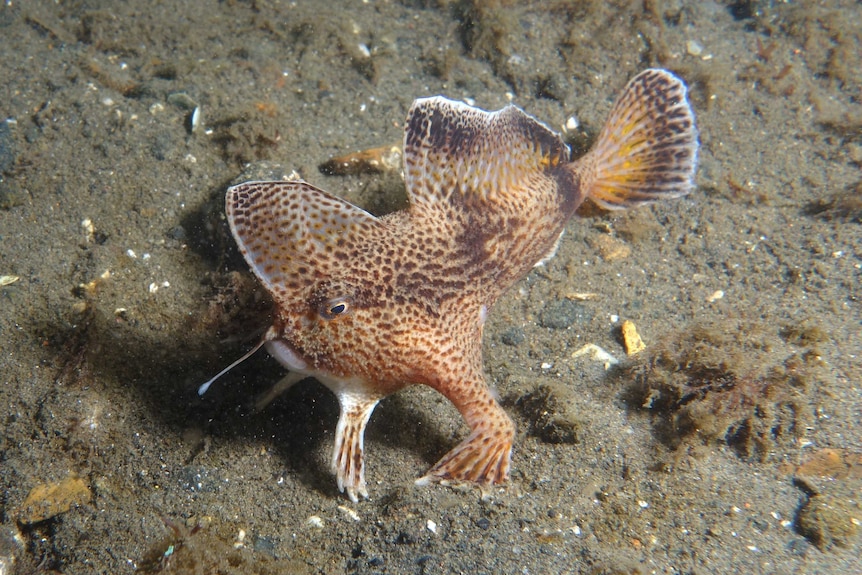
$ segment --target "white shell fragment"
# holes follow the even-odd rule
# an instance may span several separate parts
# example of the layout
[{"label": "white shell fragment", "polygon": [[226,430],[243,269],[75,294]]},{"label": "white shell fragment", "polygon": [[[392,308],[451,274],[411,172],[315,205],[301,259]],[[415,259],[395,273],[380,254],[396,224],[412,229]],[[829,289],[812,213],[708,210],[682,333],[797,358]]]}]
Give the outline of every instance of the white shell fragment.
[{"label": "white shell fragment", "polygon": [[90,242],[94,241],[95,237],[95,230],[93,222],[90,218],[86,218],[81,221],[81,226],[84,230],[87,241]]},{"label": "white shell fragment", "polygon": [[619,360],[599,346],[594,344],[587,344],[572,353],[571,358],[574,359],[584,355],[589,355],[595,361],[601,362],[606,370],[612,366],[618,364]]},{"label": "white shell fragment", "polygon": [[693,56],[700,56],[703,52],[703,47],[698,41],[694,40],[688,40],[686,44],[687,53]]},{"label": "white shell fragment", "polygon": [[199,127],[200,123],[200,106],[196,106],[192,112],[189,118],[189,131],[193,133],[196,132]]},{"label": "white shell fragment", "polygon": [[190,134],[197,131],[201,123],[201,108],[197,101],[192,98],[187,94],[183,92],[176,92],[168,95],[167,102],[172,105],[189,112],[186,118],[186,128]]},{"label": "white shell fragment", "polygon": [[348,507],[343,505],[339,505],[338,508],[339,510],[352,520],[357,522],[361,519],[356,511]]}]

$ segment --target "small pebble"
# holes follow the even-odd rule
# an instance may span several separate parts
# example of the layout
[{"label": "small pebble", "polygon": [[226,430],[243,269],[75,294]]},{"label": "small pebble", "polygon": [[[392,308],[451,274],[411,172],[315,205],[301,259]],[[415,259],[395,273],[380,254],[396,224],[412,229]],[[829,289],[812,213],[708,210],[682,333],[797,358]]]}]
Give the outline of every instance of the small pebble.
[{"label": "small pebble", "polygon": [[30,492],[21,507],[18,514],[18,521],[22,524],[27,525],[46,520],[66,512],[73,506],[83,505],[92,499],[91,491],[85,482],[77,476],[71,475],[56,483],[36,485]]},{"label": "small pebble", "polygon": [[186,231],[182,225],[178,225],[171,228],[168,233],[168,236],[174,240],[183,241],[186,239],[187,235]]},{"label": "small pebble", "polygon": [[255,552],[261,552],[274,557],[276,556],[276,543],[271,538],[262,536],[256,536],[254,539],[253,548]]},{"label": "small pebble", "polygon": [[501,334],[500,339],[506,345],[513,346],[517,346],[521,344],[527,339],[523,329],[519,327],[512,327]]},{"label": "small pebble", "polygon": [[700,56],[703,52],[703,47],[698,41],[694,40],[689,40],[686,44],[687,51],[689,55],[696,56]]}]

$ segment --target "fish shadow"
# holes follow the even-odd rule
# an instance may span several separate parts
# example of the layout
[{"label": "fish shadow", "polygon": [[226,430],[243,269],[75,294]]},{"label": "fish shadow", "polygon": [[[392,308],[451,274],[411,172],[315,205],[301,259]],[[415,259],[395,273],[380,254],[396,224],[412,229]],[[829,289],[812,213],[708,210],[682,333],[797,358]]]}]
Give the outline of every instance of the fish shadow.
[{"label": "fish shadow", "polygon": [[[170,312],[160,315],[157,301],[140,303],[138,312],[127,318],[100,302],[99,289],[78,293],[84,309],[75,316],[49,321],[33,321],[28,327],[54,355],[56,389],[99,391],[114,403],[131,405],[133,414],[143,412],[151,425],[162,429],[152,434],[181,438],[166,456],[175,468],[218,467],[219,457],[231,458],[243,444],[270,444],[290,472],[309,487],[329,496],[338,494],[329,466],[339,408],[334,394],[311,378],[292,387],[259,414],[253,407],[254,399],[285,375],[283,368],[265,353],[257,354],[218,380],[202,399],[197,393],[198,386],[252,346],[269,322],[265,298],[239,319],[234,314],[214,331],[201,319]],[[247,277],[238,289],[256,285],[233,241],[224,218],[223,186],[217,186],[207,201],[188,211],[178,227],[183,231],[166,230],[166,234],[195,252],[213,277],[201,280],[213,284],[213,298],[217,298],[219,279],[230,275]],[[366,431],[367,445],[409,451],[430,464],[452,444],[451,438],[436,432],[433,420],[395,397],[380,402]],[[239,336],[248,336],[247,341],[238,341]],[[108,283],[103,289],[115,289]]]},{"label": "fish shadow", "polygon": [[[271,438],[271,444],[288,471],[308,487],[330,497],[338,494],[330,464],[340,406],[335,396],[324,386],[311,377],[296,384],[259,411],[254,406],[255,397],[246,396],[244,406],[236,410],[248,413],[245,422],[247,435]],[[369,483],[374,483],[377,478],[393,476],[392,468],[409,468],[418,457],[422,463],[406,472],[413,479],[422,475],[443,453],[454,445],[451,438],[440,431],[431,417],[410,399],[406,399],[400,394],[394,394],[381,401],[370,418],[365,434],[366,475]],[[220,412],[231,418],[230,408]],[[259,392],[265,393],[268,386],[263,386]],[[254,377],[260,379],[261,373],[257,372]]]},{"label": "fish shadow", "polygon": [[[88,309],[86,317],[74,323],[33,325],[33,329],[54,353],[56,389],[64,392],[51,394],[62,408],[63,397],[89,388],[117,403],[132,405],[131,413],[143,412],[150,425],[160,430],[142,435],[160,443],[159,436],[174,437],[181,441],[171,441],[165,460],[185,478],[184,469],[219,468],[219,460],[247,455],[242,449],[260,449],[261,445],[275,453],[291,476],[327,497],[339,496],[329,465],[339,411],[338,399],[313,377],[299,382],[262,410],[255,409],[255,400],[286,374],[281,366],[262,351],[216,381],[203,398],[197,395],[198,386],[225,365],[225,358],[238,357],[243,351],[236,342],[228,349],[213,338],[178,341],[171,339],[149,339],[132,325],[118,325],[115,317],[106,314],[96,306]],[[364,437],[374,470],[368,481],[391,475],[385,469],[391,465],[403,468],[403,461],[424,461],[411,473],[417,478],[456,442],[438,430],[433,418],[422,411],[422,407],[395,394],[382,401],[372,415]],[[154,444],[143,449],[165,449]]]}]

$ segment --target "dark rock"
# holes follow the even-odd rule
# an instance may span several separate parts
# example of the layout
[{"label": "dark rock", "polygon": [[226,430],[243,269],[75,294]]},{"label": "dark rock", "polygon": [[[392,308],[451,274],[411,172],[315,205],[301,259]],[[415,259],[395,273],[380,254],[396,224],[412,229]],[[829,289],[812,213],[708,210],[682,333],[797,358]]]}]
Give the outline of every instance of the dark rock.
[{"label": "dark rock", "polygon": [[500,338],[503,343],[510,346],[518,346],[526,340],[526,336],[523,329],[519,327],[512,327],[501,334]]},{"label": "dark rock", "polygon": [[578,433],[581,423],[576,414],[575,399],[571,390],[563,384],[549,382],[537,385],[533,391],[519,398],[516,403],[529,423],[530,433],[538,437],[544,442],[554,444],[575,444],[578,440]]},{"label": "dark rock", "polygon": [[187,233],[184,227],[180,225],[178,225],[171,228],[168,232],[168,236],[172,239],[179,241],[184,241],[187,237]]},{"label": "dark rock", "polygon": [[556,329],[565,329],[576,323],[584,324],[591,320],[594,314],[587,308],[583,305],[567,299],[564,299],[548,303],[540,314],[540,325],[547,328]]},{"label": "dark rock", "polygon": [[14,144],[11,129],[8,122],[2,121],[0,124],[0,173],[8,172],[15,165],[16,156],[14,149]]}]

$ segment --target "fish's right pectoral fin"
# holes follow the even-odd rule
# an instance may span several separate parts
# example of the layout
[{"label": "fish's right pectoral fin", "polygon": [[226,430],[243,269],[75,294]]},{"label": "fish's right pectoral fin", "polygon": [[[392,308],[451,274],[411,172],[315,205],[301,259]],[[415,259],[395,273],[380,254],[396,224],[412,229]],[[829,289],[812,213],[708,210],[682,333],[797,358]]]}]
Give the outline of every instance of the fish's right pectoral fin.
[{"label": "fish's right pectoral fin", "polygon": [[687,97],[687,89],[683,81],[668,71],[659,69],[647,69],[631,80],[611,110],[609,117],[593,149],[583,159],[572,164],[573,169],[581,172],[587,196],[606,209],[621,209],[685,195],[692,190],[698,150],[698,135],[693,112]]},{"label": "fish's right pectoral fin", "polygon": [[376,217],[342,199],[327,193],[303,181],[284,182],[280,181],[264,182],[251,181],[230,187],[226,195],[226,212],[229,225],[241,252],[253,271],[276,300],[308,284],[320,274],[328,274],[361,243],[384,225]]}]

